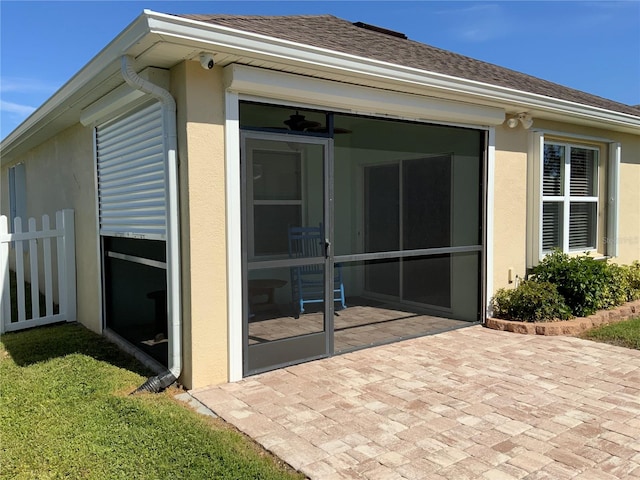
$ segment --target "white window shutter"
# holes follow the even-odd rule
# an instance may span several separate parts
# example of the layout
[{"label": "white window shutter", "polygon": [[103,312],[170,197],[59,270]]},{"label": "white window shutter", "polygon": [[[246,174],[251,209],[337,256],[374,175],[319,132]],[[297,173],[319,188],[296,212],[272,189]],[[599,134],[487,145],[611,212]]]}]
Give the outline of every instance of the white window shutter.
[{"label": "white window shutter", "polygon": [[618,143],[609,143],[608,170],[608,184],[607,199],[608,197],[607,222],[606,254],[611,257],[616,257],[618,254],[618,226],[619,204],[619,167],[621,159],[621,145]]},{"label": "white window shutter", "polygon": [[100,234],[108,236],[120,236],[161,240],[166,240],[166,183],[163,122],[161,104],[154,103],[101,125],[96,128],[96,142],[98,185]]},{"label": "white window shutter", "polygon": [[541,193],[544,174],[543,170],[544,140],[545,140],[544,133],[539,131],[531,131],[528,155],[527,170],[528,181],[527,184],[527,251],[527,266],[530,268],[538,264],[541,257],[543,233],[543,227],[542,216],[543,212],[542,197]]}]

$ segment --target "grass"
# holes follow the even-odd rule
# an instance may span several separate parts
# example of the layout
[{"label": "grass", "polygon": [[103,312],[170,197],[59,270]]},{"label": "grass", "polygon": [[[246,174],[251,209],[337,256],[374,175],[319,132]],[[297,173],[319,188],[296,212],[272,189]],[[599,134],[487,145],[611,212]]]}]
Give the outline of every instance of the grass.
[{"label": "grass", "polygon": [[592,329],[584,333],[581,337],[587,339],[633,349],[640,350],[640,317],[629,320]]},{"label": "grass", "polygon": [[172,393],[128,395],[152,373],[101,337],[78,325],[63,325],[35,329],[3,335],[0,345],[0,478],[25,479],[54,479],[61,478],[84,479],[138,478],[151,479],[179,478],[184,479],[299,479],[303,477],[220,420],[199,415],[174,399]]}]

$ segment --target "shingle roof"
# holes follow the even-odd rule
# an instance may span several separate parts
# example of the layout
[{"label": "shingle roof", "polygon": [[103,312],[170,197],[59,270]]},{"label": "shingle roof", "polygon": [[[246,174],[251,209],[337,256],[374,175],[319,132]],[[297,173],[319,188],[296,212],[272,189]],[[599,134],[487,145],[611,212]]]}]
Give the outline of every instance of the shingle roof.
[{"label": "shingle roof", "polygon": [[495,65],[407,39],[397,37],[359,27],[348,21],[329,15],[263,16],[185,14],[176,16],[219,25],[340,52],[399,65],[510,88],[522,91],[633,115],[640,116],[638,108],[620,103]]}]

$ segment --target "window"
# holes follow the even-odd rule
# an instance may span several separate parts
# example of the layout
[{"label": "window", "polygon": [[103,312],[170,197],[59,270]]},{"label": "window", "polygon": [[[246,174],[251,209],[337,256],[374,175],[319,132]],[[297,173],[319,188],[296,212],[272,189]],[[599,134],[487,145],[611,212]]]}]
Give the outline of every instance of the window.
[{"label": "window", "polygon": [[620,144],[606,139],[583,136],[570,136],[557,132],[546,132],[536,131],[531,134],[530,160],[528,164],[528,216],[527,265],[532,268],[550,251],[557,247],[567,253],[588,251],[597,256],[615,257],[617,253],[618,237],[618,175],[621,152]]},{"label": "window", "polygon": [[560,248],[564,251],[576,251],[595,250],[597,246],[598,178],[598,163],[599,151],[595,148],[553,143],[544,143],[542,182],[542,252],[548,252],[555,248]]},{"label": "window", "polygon": [[14,230],[14,219],[19,216],[23,221],[23,225],[26,225],[26,184],[25,165],[21,163],[9,168],[9,186],[10,222],[9,230],[13,232]]}]

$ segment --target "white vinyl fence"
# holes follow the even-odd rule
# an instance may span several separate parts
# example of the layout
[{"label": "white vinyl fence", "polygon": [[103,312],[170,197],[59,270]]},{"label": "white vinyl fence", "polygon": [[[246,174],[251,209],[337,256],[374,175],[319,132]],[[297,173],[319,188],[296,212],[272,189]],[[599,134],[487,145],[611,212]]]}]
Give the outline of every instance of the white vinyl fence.
[{"label": "white vinyl fence", "polygon": [[[21,218],[15,218],[13,233],[9,233],[7,216],[0,216],[0,313],[3,317],[0,321],[0,333],[18,330],[63,321],[76,321],[76,286],[74,210],[68,209],[56,212],[55,226],[51,227],[48,215],[42,217],[41,229],[37,231],[35,218],[28,219],[28,229],[24,232]],[[29,280],[31,287],[30,299],[26,297],[25,279]],[[15,281],[10,282],[10,268],[15,271]],[[17,313],[12,320],[12,303],[16,306]],[[44,312],[40,307],[42,294],[44,298]],[[27,308],[29,300],[31,305],[30,312]],[[40,284],[44,290],[40,291]]]}]

